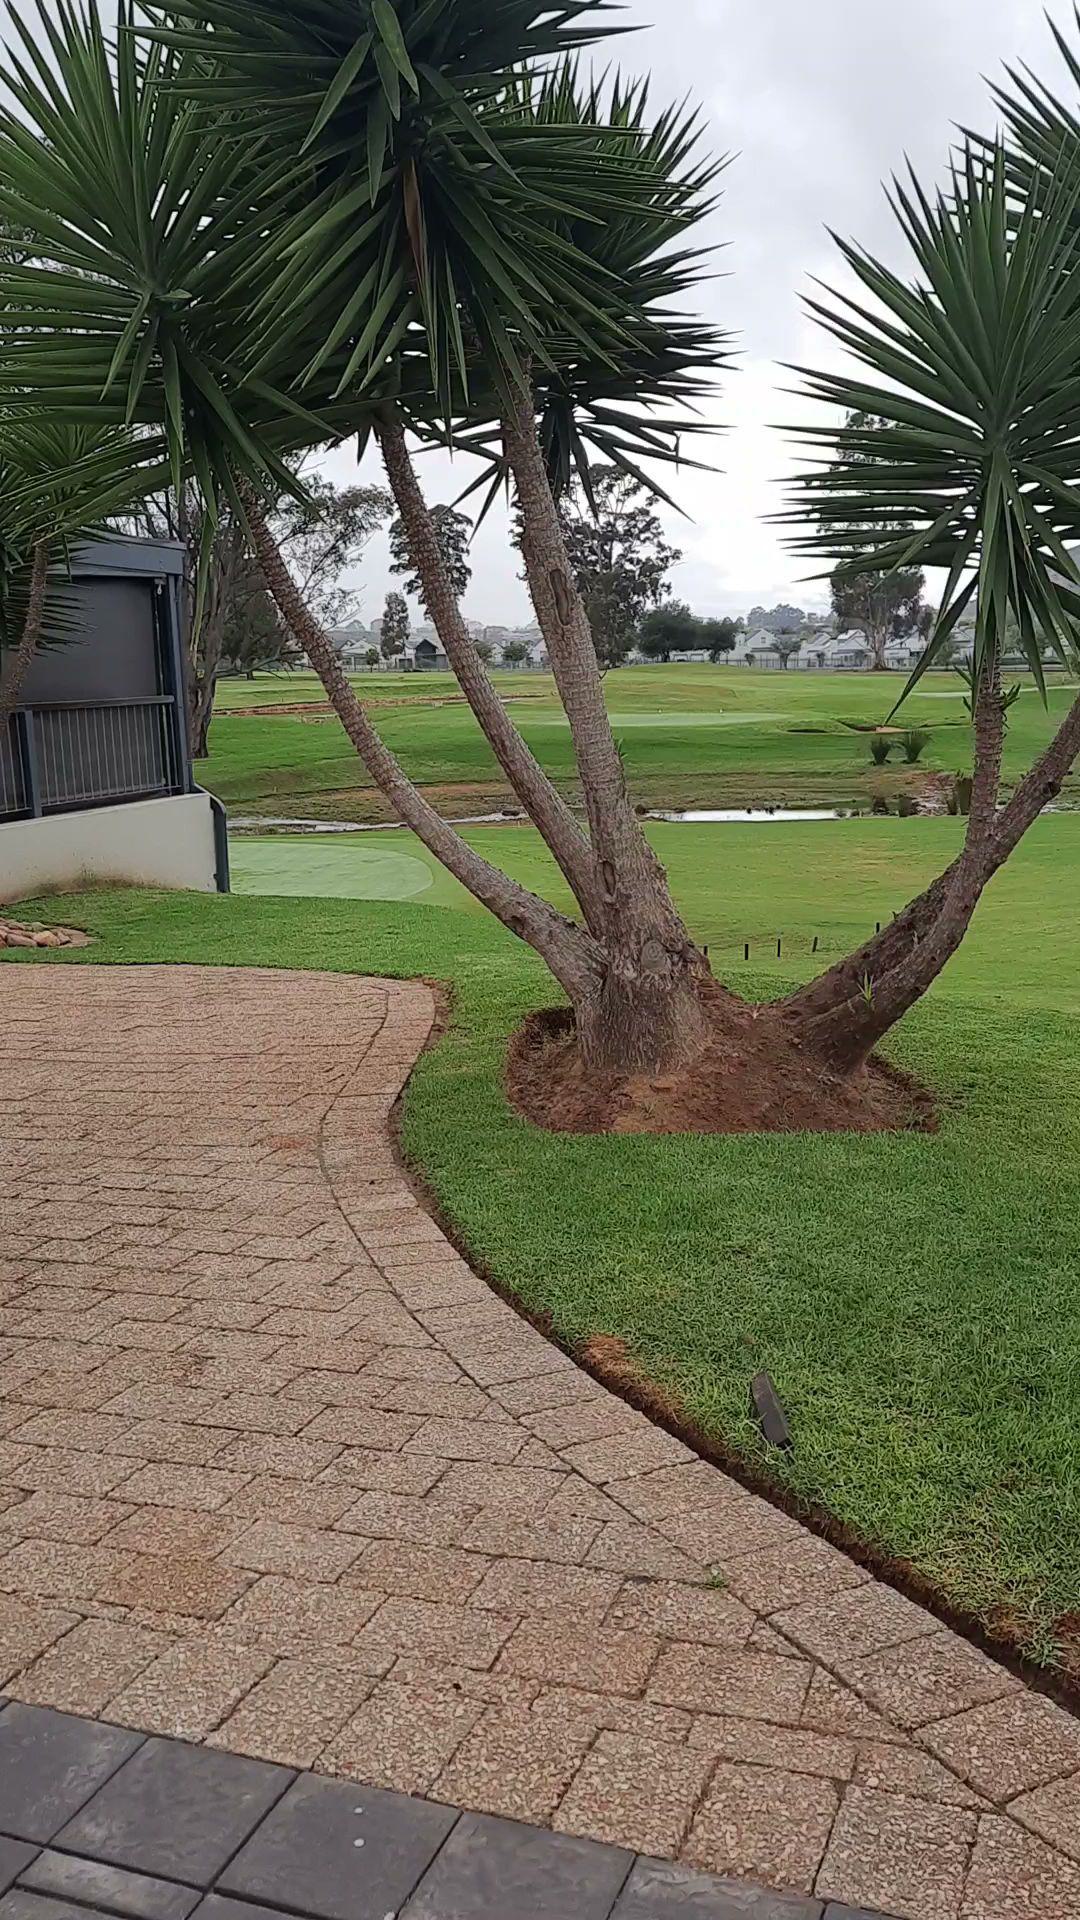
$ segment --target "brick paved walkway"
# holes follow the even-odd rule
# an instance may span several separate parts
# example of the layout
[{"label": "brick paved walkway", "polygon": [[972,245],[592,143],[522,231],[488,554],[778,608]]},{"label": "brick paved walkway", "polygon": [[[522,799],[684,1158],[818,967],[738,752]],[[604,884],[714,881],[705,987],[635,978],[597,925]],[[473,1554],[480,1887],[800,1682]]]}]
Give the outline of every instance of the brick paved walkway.
[{"label": "brick paved walkway", "polygon": [[603,1391],[489,1293],[416,1204],[395,1163],[385,1117],[430,1026],[433,1002],[423,986],[267,971],[21,967],[0,969],[3,1063],[0,1145],[0,1688],[14,1698],[500,1815],[908,1920],[1080,1920],[1080,1724]]}]

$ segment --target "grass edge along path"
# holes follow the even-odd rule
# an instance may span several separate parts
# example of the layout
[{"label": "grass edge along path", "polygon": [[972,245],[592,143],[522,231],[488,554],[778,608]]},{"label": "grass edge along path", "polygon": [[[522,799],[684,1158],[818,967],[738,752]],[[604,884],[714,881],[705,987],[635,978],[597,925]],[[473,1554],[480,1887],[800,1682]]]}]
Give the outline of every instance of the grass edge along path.
[{"label": "grass edge along path", "polygon": [[[3,957],[14,964],[193,962],[436,977],[453,986],[454,1018],[413,1074],[402,1108],[402,1145],[476,1263],[574,1349],[601,1334],[623,1341],[632,1361],[701,1429],[800,1501],[822,1507],[884,1557],[907,1562],[947,1603],[1047,1666],[1080,1666],[1080,1635],[1061,1637],[1080,1604],[1080,1289],[1074,1228],[1080,1213],[1080,1098],[1077,1019],[1066,1012],[1006,1009],[941,993],[904,1023],[893,1054],[937,1089],[943,1118],[937,1135],[570,1139],[537,1132],[509,1110],[501,1085],[506,1039],[525,1012],[552,999],[544,971],[491,922],[434,906],[122,891],[26,903],[24,915],[88,926],[100,944],[80,953]],[[749,1411],[749,1378],[762,1368],[772,1374],[791,1417],[795,1446],[788,1456],[768,1452]],[[748,990],[772,991],[777,976],[743,981]]]}]

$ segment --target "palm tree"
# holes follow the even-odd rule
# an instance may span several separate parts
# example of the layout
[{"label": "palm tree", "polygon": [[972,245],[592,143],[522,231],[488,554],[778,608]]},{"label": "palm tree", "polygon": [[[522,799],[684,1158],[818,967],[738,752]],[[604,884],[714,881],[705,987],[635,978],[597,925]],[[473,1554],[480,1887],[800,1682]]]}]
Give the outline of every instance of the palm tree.
[{"label": "palm tree", "polygon": [[[1018,645],[1040,685],[1047,639],[1068,669],[1076,670],[1080,629],[1080,571],[1068,544],[1080,538],[1080,388],[1075,379],[1080,347],[1080,168],[1029,176],[1020,202],[1009,192],[1006,150],[972,142],[946,193],[930,201],[916,184],[895,186],[894,206],[921,272],[914,287],[854,246],[841,249],[872,304],[849,298],[810,303],[828,330],[849,349],[860,371],[806,376],[810,394],[849,418],[846,426],[804,430],[802,437],[819,460],[798,479],[790,517],[801,528],[796,544],[811,556],[834,557],[842,528],[852,570],[935,566],[947,573],[943,602],[913,684],[934,661],[946,658],[960,616],[976,602],[974,681],[975,776],[966,840],[955,862],[885,932],[792,998],[784,1012],[801,1037],[843,1070],[862,1064],[873,1045],[926,991],[963,939],[985,887],[1059,791],[1080,750],[1080,700],[1073,705],[1051,744],[1001,809],[999,805],[1005,710],[999,666],[1008,645]],[[878,416],[869,427],[849,422],[853,413]]]},{"label": "palm tree", "polygon": [[[105,399],[117,415],[163,426],[177,473],[189,463],[207,496],[225,498],[245,512],[268,584],[372,775],[406,822],[513,931],[537,947],[575,1003],[585,1049],[608,1064],[653,1066],[699,1045],[705,1026],[699,991],[706,965],[684,929],[628,797],[584,613],[573,585],[538,434],[532,366],[549,382],[562,368],[627,395],[618,357],[638,318],[647,343],[664,334],[616,272],[597,267],[565,234],[567,224],[635,217],[664,246],[700,193],[700,173],[668,179],[632,129],[534,123],[510,85],[520,58],[578,44],[580,4],[549,14],[536,1],[402,9],[410,51],[402,51],[389,0],[379,0],[358,42],[352,0],[312,8],[178,9],[141,64],[125,13],[114,74],[99,24],[62,4],[50,40],[49,78],[28,34],[14,85],[19,111],[0,122],[4,159],[0,211],[29,220],[51,262],[6,274],[2,292],[22,329],[0,375],[17,392],[34,385],[69,415]],[[282,450],[342,423],[376,435],[441,639],[489,742],[573,887],[585,925],[575,926],[481,859],[426,805],[386,749],[274,549],[261,500],[284,483]],[[581,768],[590,831],[583,831],[513,726],[464,627],[405,444],[407,425],[451,438],[459,421],[498,421],[526,526],[525,557]],[[321,103],[282,88],[284,73],[318,73],[340,14],[341,58]],[[680,259],[645,282],[645,306],[656,305],[690,270]],[[665,421],[640,429],[641,447],[671,446],[674,427]],[[658,372],[665,398],[677,385],[677,347]],[[706,330],[694,328],[687,354],[716,358]],[[95,149],[89,169],[82,129],[89,127]],[[212,70],[205,26],[214,24]],[[665,146],[681,166],[679,140]]]},{"label": "palm tree", "polygon": [[[998,807],[1004,721],[998,668],[1005,629],[1014,620],[1036,672],[1038,631],[1073,658],[1080,580],[1066,543],[1080,534],[1080,396],[1071,379],[1080,348],[1075,186],[1036,177],[1017,208],[1001,153],[973,152],[941,198],[897,188],[896,205],[919,270],[915,288],[854,247],[843,250],[871,302],[817,301],[817,313],[856,357],[852,373],[807,375],[810,392],[841,415],[874,414],[875,435],[822,426],[794,503],[804,551],[861,567],[944,566],[949,583],[930,649],[940,652],[978,590],[976,774],[965,846],[950,867],[886,932],[784,1004],[752,1010],[718,987],[681,920],[627,795],[591,637],[565,552],[555,496],[592,447],[628,470],[678,454],[687,409],[725,357],[721,338],[671,305],[694,287],[701,257],[681,239],[707,204],[715,169],[694,160],[692,122],[662,115],[650,134],[641,90],[586,88],[559,58],[602,30],[584,0],[546,8],[537,0],[170,0],[139,47],[125,11],[114,63],[97,22],[61,3],[45,59],[27,35],[14,77],[17,111],[0,118],[0,219],[35,236],[38,258],[0,273],[11,333],[0,364],[8,404],[161,430],[173,471],[248,519],[266,581],[373,777],[402,818],[478,899],[541,954],[571,999],[587,1064],[623,1072],[686,1063],[718,1037],[731,1083],[753,1086],[755,1111],[768,1113],[771,1095],[857,1076],[875,1043],[927,988],[962,938],[984,886],[1060,786],[1080,747],[1080,707],[1004,809]],[[285,453],[352,432],[378,439],[426,602],[479,723],[575,893],[581,920],[571,921],[477,855],[430,806],[387,750],[272,542],[264,502],[294,482]],[[496,695],[463,623],[408,449],[406,434],[481,447],[515,487],[530,589],[570,727],[585,799],[584,829],[535,762]],[[544,78],[521,80],[521,65],[551,62]]]},{"label": "palm tree", "polygon": [[40,416],[7,421],[0,428],[0,740],[18,703],[33,660],[41,648],[64,643],[71,629],[63,562],[69,546],[103,531],[102,521],[136,501],[163,471],[161,442],[147,435],[137,436],[123,429],[72,427],[61,421]]}]

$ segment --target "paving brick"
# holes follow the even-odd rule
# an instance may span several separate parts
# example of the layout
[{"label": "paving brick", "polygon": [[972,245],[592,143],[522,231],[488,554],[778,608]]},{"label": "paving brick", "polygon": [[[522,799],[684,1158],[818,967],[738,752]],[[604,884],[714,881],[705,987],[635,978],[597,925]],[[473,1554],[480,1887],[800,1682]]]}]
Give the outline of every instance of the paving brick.
[{"label": "paving brick", "polygon": [[801,1662],[781,1660],[746,1651],[678,1644],[664,1646],[647,1689],[650,1699],[698,1712],[722,1712],[731,1717],[755,1719],[793,1727],[798,1724],[810,1680],[810,1666]]},{"label": "paving brick", "polygon": [[821,1668],[814,1668],[800,1721],[802,1726],[816,1730],[879,1742],[905,1744],[907,1737],[889,1721],[866,1705],[853,1691]]},{"label": "paving brick", "polygon": [[464,1816],[401,1915],[400,1920],[486,1920],[496,1912],[510,1920],[512,1916],[573,1916],[573,1920],[608,1920],[612,1901],[625,1878],[630,1855],[586,1840],[537,1832],[521,1825],[481,1815]]},{"label": "paving brick", "polygon": [[532,1701],[532,1711],[537,1718],[563,1725],[586,1727],[597,1733],[604,1730],[634,1735],[642,1739],[673,1745],[684,1745],[691,1723],[691,1714],[642,1699],[565,1686],[544,1687]]},{"label": "paving brick", "polygon": [[105,1592],[128,1568],[132,1557],[105,1546],[70,1544],[60,1541],[24,1540],[0,1558],[0,1589],[28,1595],[35,1599],[51,1599],[76,1602],[88,1600]]},{"label": "paving brick", "polygon": [[[474,1509],[468,1519],[458,1519],[454,1536],[460,1546],[495,1556],[560,1563],[568,1566],[582,1563],[600,1529],[600,1521],[573,1513],[553,1514],[549,1506],[537,1521],[518,1520],[505,1508]],[[429,1512],[440,1510],[436,1503],[427,1503]]]},{"label": "paving brick", "polygon": [[119,1550],[125,1549],[142,1554],[163,1554],[177,1557],[211,1558],[235,1538],[240,1530],[235,1520],[193,1509],[180,1509],[157,1505],[149,1505],[132,1513],[115,1527],[108,1537],[109,1546]]},{"label": "paving brick", "polygon": [[495,1560],[470,1598],[471,1607],[507,1613],[565,1615],[569,1610],[576,1621],[599,1623],[618,1596],[622,1583],[617,1575],[597,1570],[546,1564],[531,1561]]},{"label": "paving brick", "polygon": [[220,1558],[235,1566],[263,1573],[277,1573],[316,1582],[333,1582],[357,1560],[362,1551],[362,1543],[353,1537],[337,1532],[281,1524],[274,1520],[262,1519],[220,1551]]},{"label": "paving brick", "polygon": [[362,1449],[344,1449],[319,1477],[320,1484],[345,1485],[359,1491],[385,1492],[413,1496],[423,1496],[431,1490],[447,1471],[445,1462],[441,1458]]},{"label": "paving brick", "polygon": [[1009,1815],[1080,1864],[1080,1772],[1066,1779],[1056,1781],[1012,1802],[1008,1809]]},{"label": "paving brick", "polygon": [[408,1441],[405,1451],[435,1455],[446,1460],[509,1464],[524,1446],[524,1435],[516,1425],[490,1422],[452,1420],[433,1418],[422,1425]]},{"label": "paving brick", "polygon": [[822,1907],[819,1901],[781,1893],[760,1891],[741,1880],[720,1879],[684,1865],[640,1858],[634,1865],[622,1893],[613,1910],[611,1920],[822,1920]]},{"label": "paving brick", "polygon": [[898,1920],[956,1920],[976,1824],[973,1813],[854,1786],[847,1789],[817,1882],[816,1891],[826,1898],[896,1915]]},{"label": "paving brick", "polygon": [[236,1438],[215,1457],[217,1466],[241,1475],[276,1474],[298,1480],[317,1479],[341,1451],[340,1443],[328,1440],[309,1440],[303,1437],[244,1435]]},{"label": "paving brick", "polygon": [[954,1634],[944,1631],[888,1650],[849,1667],[848,1676],[859,1693],[903,1728],[914,1728],[1019,1691],[1019,1683],[1004,1669]]},{"label": "paving brick", "polygon": [[851,1669],[875,1654],[940,1632],[937,1623],[929,1614],[889,1588],[876,1583],[807,1603],[777,1615],[774,1622],[793,1643],[834,1669],[845,1679],[850,1679]]},{"label": "paving brick", "polygon": [[1006,1818],[984,1815],[980,1820],[961,1910],[961,1920],[1076,1920],[1080,1912],[1080,1867]]},{"label": "paving brick", "polygon": [[431,1789],[440,1800],[472,1810],[542,1824],[548,1822],[576,1772],[594,1736],[585,1730],[547,1726],[519,1708],[488,1708]]},{"label": "paving brick", "polygon": [[320,1770],[405,1793],[424,1794],[430,1790],[435,1780],[485,1710],[483,1704],[452,1690],[385,1680],[328,1743],[319,1760]]},{"label": "paving brick", "polygon": [[[319,1647],[335,1648],[349,1645],[384,1602],[384,1596],[351,1584],[344,1586],[313,1585],[279,1576],[266,1576],[256,1580],[229,1611],[223,1624],[245,1637],[253,1630],[260,1642],[284,1652],[308,1653]],[[373,1672],[381,1670],[378,1664],[364,1670]],[[384,1665],[388,1665],[391,1655],[384,1655]]]},{"label": "paving brick", "polygon": [[487,1558],[476,1554],[385,1540],[374,1540],[365,1544],[350,1576],[367,1589],[424,1600],[462,1602],[477,1588],[489,1565]]},{"label": "paving brick", "polygon": [[728,1592],[665,1582],[630,1583],[621,1592],[608,1618],[609,1625],[683,1641],[717,1646],[744,1647],[755,1627],[755,1616]]},{"label": "paving brick", "polygon": [[0,1835],[0,1895],[6,1891],[34,1859],[37,1851],[36,1846],[11,1839]]},{"label": "paving brick", "polygon": [[168,1648],[168,1637],[144,1627],[106,1619],[88,1619],[81,1622],[17,1678],[7,1683],[10,1694],[26,1703],[46,1706],[77,1715],[99,1715],[116,1693]]},{"label": "paving brick", "polygon": [[113,1576],[103,1579],[96,1590],[100,1599],[150,1612],[186,1615],[204,1619],[218,1619],[252,1582],[252,1574],[212,1561],[163,1555],[127,1556],[127,1564]]},{"label": "paving brick", "polygon": [[220,1468],[158,1461],[147,1465],[132,1473],[124,1484],[123,1499],[139,1505],[155,1505],[183,1510],[216,1511],[225,1506],[244,1486],[247,1478],[245,1474]]},{"label": "paving brick", "polygon": [[943,1765],[921,1749],[878,1741],[859,1742],[854,1778],[859,1785],[882,1791],[972,1810],[986,1807],[986,1803]]},{"label": "paving brick", "polygon": [[689,1449],[658,1428],[652,1427],[640,1416],[637,1427],[610,1438],[585,1442],[562,1450],[560,1456],[567,1465],[597,1484],[604,1485],[627,1480],[655,1469],[689,1463],[692,1459]]},{"label": "paving brick", "polygon": [[103,1496],[127,1481],[136,1463],[131,1459],[113,1456],[100,1456],[60,1446],[22,1447],[4,1473],[15,1485],[30,1491],[42,1489],[90,1497]]},{"label": "paving brick", "polygon": [[7,1535],[57,1540],[75,1544],[97,1544],[131,1509],[116,1501],[93,1499],[41,1489],[23,1500],[15,1510],[7,1510],[0,1519],[0,1541]]},{"label": "paving brick", "polygon": [[609,1844],[624,1845],[649,1854],[669,1855],[678,1852],[712,1770],[712,1758],[702,1753],[618,1733],[602,1731],[553,1817],[556,1830],[590,1837]]},{"label": "paving brick", "polygon": [[1004,1802],[1076,1770],[1080,1762],[1080,1724],[1041,1696],[1017,1691],[999,1700],[921,1729],[919,1741],[948,1767],[989,1800]]},{"label": "paving brick", "polygon": [[559,1472],[463,1462],[446,1466],[435,1490],[434,1498],[484,1509],[502,1509],[518,1521],[538,1518],[564,1486],[569,1476]]},{"label": "paving brick", "polygon": [[664,1539],[653,1529],[632,1521],[618,1521],[603,1526],[587,1552],[587,1564],[641,1578],[687,1582],[702,1581],[707,1577],[702,1563],[690,1557]]},{"label": "paving brick", "polygon": [[403,1653],[485,1669],[491,1666],[514,1626],[513,1619],[493,1613],[408,1599],[386,1600],[355,1640],[356,1651],[369,1660],[389,1662]]},{"label": "paving brick", "polygon": [[208,1885],[286,1790],[293,1776],[287,1771],[261,1762],[191,1747],[172,1740],[151,1739],[92,1797],[56,1837],[61,1848],[135,1871],[194,1885]]},{"label": "paving brick", "polygon": [[[346,1507],[336,1523],[339,1530],[377,1539],[406,1542],[425,1547],[448,1547],[457,1543],[476,1511],[472,1506],[430,1501],[405,1494],[369,1491],[357,1498],[350,1491],[345,1497]],[[472,1545],[470,1540],[462,1537],[461,1544]]]},{"label": "paving brick", "polygon": [[842,1738],[744,1718],[703,1715],[695,1719],[688,1735],[688,1744],[693,1748],[723,1760],[775,1767],[794,1772],[802,1772],[840,1781],[849,1781],[855,1772],[856,1748],[853,1742]]},{"label": "paving brick", "polygon": [[81,1911],[86,1908],[132,1920],[186,1920],[201,1898],[197,1889],[46,1849],[21,1876],[20,1886],[63,1903],[69,1912],[68,1902]]},{"label": "paving brick", "polygon": [[[220,1727],[208,1736],[208,1745],[297,1768],[310,1768],[368,1694],[375,1682],[342,1652],[336,1661],[330,1656],[281,1659],[236,1705]],[[332,1771],[345,1772],[345,1767],[333,1767]]]},{"label": "paving brick", "polygon": [[252,1901],[267,1901],[306,1913],[316,1920],[357,1920],[358,1915],[397,1914],[453,1828],[456,1816],[452,1810],[366,1787],[358,1797],[357,1788],[307,1776],[300,1777],[220,1877],[220,1889]]},{"label": "paving brick", "polygon": [[79,1616],[51,1606],[31,1605],[15,1598],[0,1594],[0,1685],[4,1685],[78,1623]]},{"label": "paving brick", "polygon": [[[658,1640],[636,1633],[626,1633],[611,1629],[580,1627],[551,1618],[524,1621],[510,1638],[498,1662],[500,1671],[583,1688],[634,1694],[644,1685],[659,1648]],[[572,1604],[567,1613],[571,1621],[579,1616]]]},{"label": "paving brick", "polygon": [[782,1545],[731,1558],[724,1564],[728,1589],[758,1614],[769,1615],[863,1585],[870,1576],[845,1555],[807,1532],[787,1538]]},{"label": "paving brick", "polygon": [[720,1763],[695,1819],[681,1857],[692,1865],[797,1892],[811,1892],[836,1814],[837,1794],[830,1782],[803,1774]]},{"label": "paving brick", "polygon": [[4,1830],[10,1838],[44,1844],[51,1840],[141,1745],[138,1736],[120,1729],[13,1702],[0,1711],[0,1803]]},{"label": "paving brick", "polygon": [[309,1482],[300,1483],[269,1475],[262,1475],[249,1480],[226,1504],[222,1513],[248,1520],[267,1516],[283,1524],[328,1528],[336,1524],[355,1502],[355,1494],[351,1489],[338,1485],[313,1485]]},{"label": "paving brick", "polygon": [[273,1656],[242,1644],[197,1636],[173,1645],[107,1703],[108,1716],[122,1724],[179,1739],[200,1740],[213,1730],[269,1668]]}]

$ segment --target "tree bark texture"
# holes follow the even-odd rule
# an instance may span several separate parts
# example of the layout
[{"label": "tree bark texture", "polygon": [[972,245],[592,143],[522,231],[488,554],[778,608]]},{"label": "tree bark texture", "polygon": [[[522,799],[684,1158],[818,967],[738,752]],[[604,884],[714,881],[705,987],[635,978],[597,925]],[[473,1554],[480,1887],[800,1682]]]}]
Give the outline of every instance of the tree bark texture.
[{"label": "tree bark texture", "polygon": [[513,723],[490,678],[462,616],[432,518],[418,482],[401,424],[394,422],[377,430],[385,467],[423,593],[425,604],[456,678],[504,774],[553,855],[573,891],[588,924],[600,932],[599,884],[596,863],[589,841]]},{"label": "tree bark texture", "polygon": [[[643,1034],[650,1026],[669,1032],[655,1065],[687,1060],[706,1038],[707,1026],[700,989],[709,971],[675,907],[666,878],[629,800],[622,760],[610,726],[596,653],[582,600],[575,585],[538,438],[532,399],[526,394],[503,420],[504,448],[514,477],[523,533],[522,546],[530,592],[569,725],[585,797],[590,837],[597,860],[602,892],[604,949],[608,968],[603,999],[619,1015],[598,1021],[594,1046],[597,1060],[625,1050],[618,1034],[640,1022]],[[642,1050],[656,1054],[651,1039]]]},{"label": "tree bark texture", "polygon": [[478,855],[424,799],[380,737],[345,674],[336,650],[300,595],[272,535],[261,504],[249,493],[244,500],[257,555],[269,590],[282,617],[311,662],[344,729],[371,776],[403,821],[446,868],[515,935],[534,947],[574,1003],[594,988],[600,956],[590,935]]},{"label": "tree bark texture", "polygon": [[45,611],[49,557],[48,543],[40,539],[34,546],[27,608],[22,635],[0,678],[0,730],[5,729],[19,702],[24,684],[40,641]]}]

